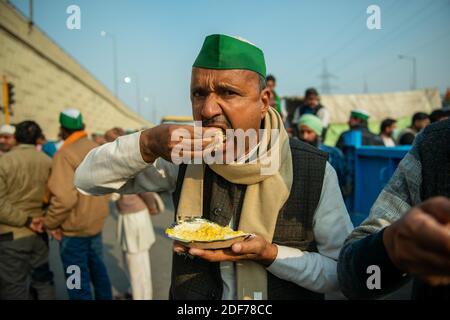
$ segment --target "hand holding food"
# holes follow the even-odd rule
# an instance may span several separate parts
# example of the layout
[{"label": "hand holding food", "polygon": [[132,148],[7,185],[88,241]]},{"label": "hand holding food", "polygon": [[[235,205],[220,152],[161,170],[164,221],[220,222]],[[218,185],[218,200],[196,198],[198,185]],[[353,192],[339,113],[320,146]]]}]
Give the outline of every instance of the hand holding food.
[{"label": "hand holding food", "polygon": [[237,241],[241,241],[251,235],[241,231],[234,231],[228,226],[223,227],[213,222],[200,218],[194,218],[192,219],[184,220],[165,230],[167,235],[167,236],[181,243],[186,246],[191,247],[209,249],[227,248]]},{"label": "hand holding food", "polygon": [[178,253],[188,253],[192,256],[213,262],[248,260],[256,261],[267,267],[275,260],[278,252],[277,246],[268,242],[262,237],[258,235],[250,234],[240,231],[234,231],[228,227],[222,227],[205,219],[196,218],[180,222],[180,223],[166,230],[166,234],[171,238],[175,240],[174,247],[174,251]]}]

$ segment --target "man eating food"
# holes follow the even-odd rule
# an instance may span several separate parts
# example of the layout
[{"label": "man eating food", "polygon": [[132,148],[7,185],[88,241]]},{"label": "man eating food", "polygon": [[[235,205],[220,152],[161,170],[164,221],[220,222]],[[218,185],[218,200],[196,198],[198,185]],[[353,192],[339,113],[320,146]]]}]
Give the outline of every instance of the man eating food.
[{"label": "man eating food", "polygon": [[[302,142],[289,138],[278,113],[269,106],[270,92],[265,86],[266,67],[263,51],[244,39],[220,34],[207,36],[193,65],[191,79],[191,101],[194,120],[202,122],[201,134],[212,128],[226,132],[226,142],[219,148],[228,155],[231,151],[231,162],[217,163],[194,162],[174,164],[173,151],[182,144],[182,159],[200,157],[210,148],[211,140],[197,134],[198,127],[164,124],[130,135],[118,138],[115,142],[103,145],[90,152],[77,170],[75,184],[83,192],[96,195],[112,192],[129,193],[172,191],[176,218],[199,216],[223,226],[227,226],[255,235],[226,249],[204,250],[174,245],[170,294],[171,299],[323,299],[325,293],[339,291],[336,273],[336,262],[341,246],[352,228],[339,188],[335,171],[327,162],[326,154]],[[231,144],[235,139],[229,137],[229,130],[244,132],[258,132],[255,144],[246,138],[242,155]],[[181,130],[193,138],[176,134]],[[267,162],[260,159],[269,159],[270,170],[266,170]]]}]

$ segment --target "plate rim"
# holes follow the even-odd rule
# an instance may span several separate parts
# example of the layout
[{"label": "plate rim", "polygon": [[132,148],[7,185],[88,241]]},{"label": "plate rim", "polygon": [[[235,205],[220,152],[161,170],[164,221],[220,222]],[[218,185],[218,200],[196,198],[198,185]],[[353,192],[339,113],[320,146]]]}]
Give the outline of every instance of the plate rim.
[{"label": "plate rim", "polygon": [[181,239],[174,236],[168,235],[166,232],[166,236],[173,240],[184,243],[211,243],[227,241],[242,237],[244,241],[254,234],[250,233],[246,233],[239,235],[234,236],[229,238],[224,239],[210,240],[191,240]]},{"label": "plate rim", "polygon": [[242,234],[233,236],[229,238],[224,239],[210,240],[188,240],[169,235],[166,231],[168,229],[173,228],[178,225],[184,222],[193,222],[197,220],[207,221],[205,222],[212,223],[217,224],[217,223],[204,218],[200,216],[191,216],[178,221],[173,222],[165,231],[165,235],[169,238],[176,241],[183,243],[213,243],[227,241],[235,239],[240,237],[244,237],[243,240],[247,240],[250,236],[255,235],[252,233],[248,233],[241,231],[244,233]]}]

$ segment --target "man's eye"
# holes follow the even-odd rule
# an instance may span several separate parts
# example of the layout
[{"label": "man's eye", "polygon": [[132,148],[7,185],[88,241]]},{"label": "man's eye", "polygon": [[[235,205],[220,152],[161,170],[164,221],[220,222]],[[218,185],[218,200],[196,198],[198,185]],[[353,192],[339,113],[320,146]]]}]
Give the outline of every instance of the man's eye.
[{"label": "man's eye", "polygon": [[235,91],[231,90],[226,90],[224,91],[225,95],[236,95],[237,93]]},{"label": "man's eye", "polygon": [[194,91],[193,94],[194,97],[202,97],[203,95],[204,94],[200,91]]}]

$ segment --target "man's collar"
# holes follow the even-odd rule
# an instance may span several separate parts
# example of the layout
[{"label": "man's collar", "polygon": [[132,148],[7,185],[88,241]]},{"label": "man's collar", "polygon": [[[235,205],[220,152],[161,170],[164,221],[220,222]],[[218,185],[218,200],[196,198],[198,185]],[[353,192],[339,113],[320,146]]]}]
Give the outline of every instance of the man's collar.
[{"label": "man's collar", "polygon": [[15,145],[12,149],[12,150],[15,149],[24,149],[35,148],[37,147],[33,144],[17,144],[19,145]]},{"label": "man's collar", "polygon": [[32,144],[17,144],[11,148],[9,152],[4,152],[3,155],[7,154],[15,150],[32,149],[36,149],[36,145]]},{"label": "man's collar", "polygon": [[87,133],[83,130],[79,130],[81,131],[76,131],[71,134],[67,139],[65,139],[61,149],[75,142],[76,141],[87,137]]}]

